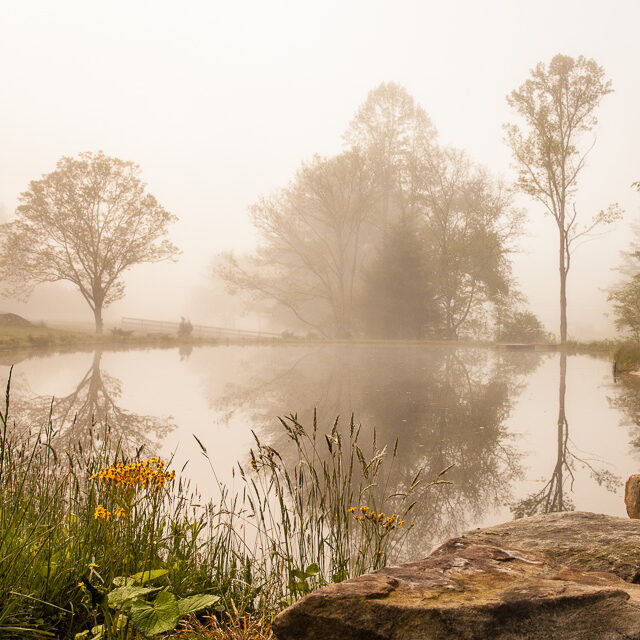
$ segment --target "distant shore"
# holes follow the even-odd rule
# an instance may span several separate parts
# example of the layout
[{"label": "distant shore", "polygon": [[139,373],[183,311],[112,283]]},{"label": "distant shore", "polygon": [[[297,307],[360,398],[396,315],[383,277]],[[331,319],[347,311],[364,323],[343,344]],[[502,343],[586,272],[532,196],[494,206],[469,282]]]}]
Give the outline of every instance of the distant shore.
[{"label": "distant shore", "polygon": [[[88,331],[53,328],[42,325],[24,326],[0,326],[0,352],[42,350],[65,351],[75,349],[119,349],[188,347],[235,344],[244,345],[252,344],[271,345],[312,344],[377,345],[425,345],[515,350],[550,351],[561,350],[558,344],[508,344],[477,340],[425,340],[358,338],[341,339],[297,337],[285,332],[282,337],[246,338],[228,338],[185,336],[168,333],[125,332],[118,329],[108,330],[99,335]],[[628,344],[610,340],[588,342],[570,341],[566,346],[567,353],[610,353],[618,361],[619,371],[640,367],[640,347],[635,354]]]}]

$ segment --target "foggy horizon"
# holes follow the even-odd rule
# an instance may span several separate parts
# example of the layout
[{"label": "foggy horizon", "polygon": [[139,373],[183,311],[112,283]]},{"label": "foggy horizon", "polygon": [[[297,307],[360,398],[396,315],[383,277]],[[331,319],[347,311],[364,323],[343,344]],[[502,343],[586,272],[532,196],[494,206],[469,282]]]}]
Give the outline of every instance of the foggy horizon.
[{"label": "foggy horizon", "polygon": [[[523,83],[538,61],[547,64],[556,53],[593,58],[613,83],[614,92],[603,99],[598,111],[597,141],[579,181],[577,200],[584,221],[615,201],[625,210],[623,221],[577,250],[568,279],[569,336],[584,339],[611,337],[615,332],[606,290],[621,278],[614,270],[631,238],[630,225],[639,218],[639,195],[630,185],[640,177],[633,144],[640,136],[640,95],[635,78],[640,51],[633,29],[640,16],[640,7],[631,2],[616,2],[604,13],[599,2],[543,2],[533,6],[504,2],[433,4],[368,2],[308,4],[288,2],[178,5],[174,3],[113,3],[102,13],[82,2],[31,2],[1,7],[3,37],[0,46],[4,85],[0,142],[0,214],[10,221],[20,195],[31,182],[52,171],[60,157],[99,151],[138,164],[149,191],[179,221],[169,228],[169,236],[182,252],[176,262],[137,265],[127,272],[125,297],[104,310],[107,325],[118,324],[122,315],[174,321],[185,315],[195,323],[257,328],[260,318],[234,316],[238,303],[226,304],[211,276],[211,265],[219,252],[245,253],[255,247],[258,238],[248,218],[249,205],[289,184],[302,164],[317,154],[330,157],[344,150],[343,135],[368,93],[385,81],[402,85],[426,111],[438,133],[438,143],[463,149],[494,176],[511,185],[516,175],[501,125],[515,119],[504,97]],[[531,309],[551,332],[558,334],[556,228],[537,203],[520,194],[515,204],[525,211],[525,229],[513,258],[513,273]],[[85,301],[70,284],[38,286],[28,303],[2,299],[0,308],[36,321],[92,323]]]}]

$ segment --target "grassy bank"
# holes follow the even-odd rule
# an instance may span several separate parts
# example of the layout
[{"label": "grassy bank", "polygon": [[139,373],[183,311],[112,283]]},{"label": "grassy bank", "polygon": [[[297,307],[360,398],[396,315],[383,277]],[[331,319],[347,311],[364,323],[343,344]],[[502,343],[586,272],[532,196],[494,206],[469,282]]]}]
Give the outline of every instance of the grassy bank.
[{"label": "grassy bank", "polygon": [[112,348],[161,347],[169,347],[185,345],[217,344],[218,340],[211,338],[181,337],[175,334],[148,334],[121,332],[116,330],[98,335],[87,331],[76,331],[61,329],[57,329],[35,326],[0,326],[0,351],[29,349],[50,350],[64,350],[76,348],[93,348],[97,347]]},{"label": "grassy bank", "polygon": [[64,450],[56,444],[66,425],[46,424],[31,434],[13,433],[8,389],[6,407],[0,414],[0,636],[5,637],[45,637],[126,640],[180,629],[184,638],[270,638],[269,623],[278,610],[317,587],[355,576],[395,561],[411,532],[410,515],[412,495],[421,482],[419,475],[404,490],[389,486],[389,475],[396,460],[396,451],[379,450],[374,442],[361,443],[360,429],[352,422],[343,429],[335,422],[325,433],[316,421],[306,429],[293,415],[280,421],[288,452],[285,459],[279,452],[256,439],[255,448],[234,468],[239,488],[232,492],[217,481],[215,469],[211,469],[217,496],[211,503],[202,498],[186,477],[177,476],[163,461],[142,451],[128,452],[110,440],[107,426],[86,425],[92,436],[91,447]]},{"label": "grassy bank", "polygon": [[568,353],[583,353],[587,354],[590,353],[607,354],[612,355],[620,344],[619,340],[609,339],[603,340],[582,341],[570,340],[567,342],[566,349]]},{"label": "grassy bank", "polygon": [[55,329],[42,326],[0,326],[0,351],[30,349],[49,350],[66,350],[76,348],[92,348],[96,347],[109,348],[169,347],[206,345],[223,343],[244,344],[343,344],[347,346],[360,345],[368,345],[413,346],[417,345],[446,346],[458,348],[492,348],[497,344],[490,341],[475,341],[386,339],[360,338],[342,339],[297,337],[284,334],[282,338],[275,337],[259,339],[255,338],[216,338],[182,337],[175,334],[128,332],[115,329],[99,335],[88,331],[77,331],[62,329]]}]

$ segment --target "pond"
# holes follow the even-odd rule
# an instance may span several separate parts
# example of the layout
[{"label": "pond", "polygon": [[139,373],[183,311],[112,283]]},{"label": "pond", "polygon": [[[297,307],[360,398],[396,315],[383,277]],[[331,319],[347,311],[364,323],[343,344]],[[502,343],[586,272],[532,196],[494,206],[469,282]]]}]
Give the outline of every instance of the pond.
[{"label": "pond", "polygon": [[[112,431],[131,451],[144,444],[146,451],[174,457],[174,464],[206,495],[213,495],[214,478],[210,463],[219,479],[233,486],[235,461],[247,466],[255,434],[264,442],[287,451],[277,417],[295,412],[303,425],[310,425],[316,408],[320,429],[329,429],[338,415],[346,428],[353,413],[365,439],[375,432],[379,444],[392,446],[398,438],[398,457],[392,481],[400,486],[421,470],[428,479],[450,464],[456,465],[445,476],[453,483],[421,492],[411,520],[421,529],[419,544],[423,552],[446,537],[474,527],[494,524],[521,515],[573,508],[624,516],[623,483],[627,476],[638,471],[640,447],[640,387],[633,376],[613,381],[610,362],[604,357],[533,352],[507,352],[481,348],[459,348],[406,344],[302,345],[216,346],[177,350],[141,350],[22,355],[3,353],[1,367],[4,381],[14,363],[11,414],[18,428],[44,423],[53,397],[53,422],[64,442],[88,443],[91,417],[97,422],[93,431],[101,429],[106,415]],[[209,451],[209,461],[203,457],[194,434]]]}]

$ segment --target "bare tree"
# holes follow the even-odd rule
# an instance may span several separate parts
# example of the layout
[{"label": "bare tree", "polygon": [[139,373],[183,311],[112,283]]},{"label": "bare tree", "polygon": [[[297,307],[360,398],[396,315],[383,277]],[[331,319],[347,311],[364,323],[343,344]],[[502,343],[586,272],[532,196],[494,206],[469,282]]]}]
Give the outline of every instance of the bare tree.
[{"label": "bare tree", "polygon": [[505,124],[508,143],[512,150],[518,169],[517,187],[543,205],[545,212],[553,217],[558,229],[560,289],[560,338],[563,345],[567,339],[567,303],[566,284],[575,242],[601,224],[607,224],[620,217],[621,211],[617,205],[612,205],[598,213],[590,222],[582,227],[578,225],[578,213],[574,202],[579,175],[584,167],[587,155],[595,144],[580,147],[581,138],[597,124],[596,110],[602,98],[612,92],[610,81],[606,80],[603,69],[593,60],[580,56],[576,59],[563,55],[556,55],[547,66],[540,62],[531,72],[531,77],[507,97],[508,104],[523,118],[523,125]]},{"label": "bare tree", "polygon": [[8,285],[7,294],[28,296],[36,285],[44,282],[69,281],[76,286],[93,311],[97,334],[103,330],[102,309],[124,295],[123,273],[135,264],[161,261],[175,256],[179,250],[166,238],[168,224],[178,219],[165,210],[152,195],[146,193],[146,185],[139,179],[140,169],[136,164],[107,156],[102,152],[94,153],[84,152],[78,158],[64,157],[57,162],[56,170],[30,183],[29,188],[21,195],[15,221],[0,226],[0,269]]},{"label": "bare tree", "polygon": [[304,164],[291,185],[270,197],[260,199],[251,209],[252,223],[261,235],[261,244],[255,256],[244,264],[230,256],[220,272],[233,289],[250,290],[287,308],[302,322],[325,335],[348,336],[351,330],[356,281],[359,277],[367,224],[375,194],[367,168],[358,152],[350,152],[328,159],[317,157],[309,164]]}]

